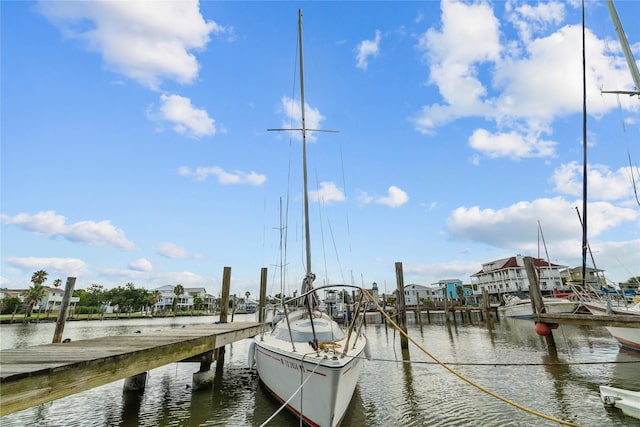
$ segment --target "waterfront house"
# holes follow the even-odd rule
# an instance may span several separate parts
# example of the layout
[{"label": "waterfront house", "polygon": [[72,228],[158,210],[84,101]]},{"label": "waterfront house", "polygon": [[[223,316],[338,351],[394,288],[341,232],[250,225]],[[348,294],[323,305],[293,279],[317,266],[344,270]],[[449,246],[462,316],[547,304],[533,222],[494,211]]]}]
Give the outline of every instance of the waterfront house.
[{"label": "waterfront house", "polygon": [[404,287],[405,306],[410,307],[417,307],[419,302],[426,300],[436,301],[438,297],[439,288],[432,286],[424,286],[416,284],[409,284]]},{"label": "waterfront house", "polygon": [[[58,312],[61,308],[65,290],[63,289],[47,287],[45,285],[47,292],[45,296],[37,305],[39,310],[50,312]],[[69,306],[70,306],[71,312],[81,298],[78,297],[71,297]],[[34,311],[36,308],[34,305]]]},{"label": "waterfront house", "polygon": [[[595,268],[585,267],[585,279],[584,287],[587,292],[600,292],[602,286],[606,286],[606,281],[604,275],[604,270]],[[568,268],[562,272],[565,282],[570,282],[576,285],[583,286],[582,273],[582,266],[572,268]]]},{"label": "waterfront house", "polygon": [[197,308],[207,311],[212,311],[215,307],[215,297],[212,295],[207,293],[205,288],[184,288],[184,292],[180,295],[176,297],[174,285],[167,285],[154,289],[160,292],[161,297],[154,307],[156,311],[169,311],[173,307],[174,299],[178,298],[175,305],[176,311],[185,310],[191,310],[195,309],[195,298],[200,298],[202,301],[202,307]]},{"label": "waterfront house", "polygon": [[[509,293],[529,292],[529,283],[522,254],[493,261],[483,264],[481,270],[471,276],[473,296],[481,296],[484,288],[491,295],[498,296],[502,294]],[[561,291],[567,291],[563,282],[562,270],[567,269],[567,266],[551,263],[539,258],[533,258],[533,264],[539,275],[540,288],[543,294],[553,294],[554,289]]]},{"label": "waterfront house", "polygon": [[[64,294],[64,289],[60,289],[54,287],[42,286],[46,289],[46,293],[44,297],[34,305],[33,310],[35,312],[57,312],[60,310]],[[5,288],[0,290],[0,299],[7,297],[17,297],[22,302],[24,302],[24,295],[30,290],[26,289],[9,289]],[[70,302],[70,308],[73,309],[79,301],[79,297],[71,297]]]},{"label": "waterfront house", "polygon": [[445,294],[449,301],[457,301],[464,302],[466,298],[472,296],[473,292],[471,286],[463,284],[462,280],[456,279],[443,279],[432,285],[434,287],[438,289],[438,301],[443,301]]}]

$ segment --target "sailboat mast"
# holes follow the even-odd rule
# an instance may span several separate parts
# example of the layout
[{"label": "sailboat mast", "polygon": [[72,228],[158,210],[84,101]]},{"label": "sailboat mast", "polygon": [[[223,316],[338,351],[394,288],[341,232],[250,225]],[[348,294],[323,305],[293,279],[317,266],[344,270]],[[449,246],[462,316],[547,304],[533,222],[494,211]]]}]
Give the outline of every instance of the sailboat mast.
[{"label": "sailboat mast", "polygon": [[630,94],[640,95],[640,73],[634,59],[628,42],[614,4],[613,5],[613,0],[607,0],[606,3],[608,8],[618,37],[635,86],[636,90],[635,92],[630,92]]},{"label": "sailboat mast", "polygon": [[302,24],[302,12],[300,8],[298,12],[299,16],[298,23],[299,45],[300,71],[301,108],[302,147],[303,175],[303,190],[304,214],[306,261],[306,272],[311,273],[310,233],[309,218],[309,207],[307,185],[307,168],[306,145],[305,103],[304,96],[304,73]]},{"label": "sailboat mast", "polygon": [[584,0],[582,0],[582,62],[583,84],[583,150],[583,204],[582,208],[583,212],[582,231],[582,285],[583,289],[586,289],[586,270],[587,248],[588,244],[587,233],[588,230],[587,225],[587,115],[586,80],[586,58],[585,35],[585,11]]}]

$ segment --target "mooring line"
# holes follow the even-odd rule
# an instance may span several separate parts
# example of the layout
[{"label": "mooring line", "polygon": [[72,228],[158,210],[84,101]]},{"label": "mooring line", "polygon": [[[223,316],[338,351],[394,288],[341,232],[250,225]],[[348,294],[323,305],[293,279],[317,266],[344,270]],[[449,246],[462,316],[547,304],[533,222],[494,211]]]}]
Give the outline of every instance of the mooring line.
[{"label": "mooring line", "polygon": [[526,407],[504,397],[471,380],[442,362],[412,338],[401,328],[394,321],[384,310],[378,303],[368,289],[361,289],[376,306],[377,308],[390,323],[401,334],[410,341],[438,364],[451,373],[460,379],[481,391],[494,397],[520,410],[557,423],[574,427],[580,427],[580,425],[572,422],[556,418]]},{"label": "mooring line", "polygon": [[[274,412],[271,416],[260,425],[260,427],[263,427],[273,420],[274,417],[284,409],[285,409],[294,397],[301,391],[303,387],[316,371],[320,365],[321,359],[317,363],[314,369],[309,374],[306,379],[303,380],[301,384],[294,392],[289,399],[282,404],[280,408]],[[303,355],[302,362],[303,363],[301,369],[304,373],[304,357],[310,354],[315,354],[315,352]],[[302,416],[302,409],[301,407],[300,415]],[[311,360],[309,363],[313,363]]]}]

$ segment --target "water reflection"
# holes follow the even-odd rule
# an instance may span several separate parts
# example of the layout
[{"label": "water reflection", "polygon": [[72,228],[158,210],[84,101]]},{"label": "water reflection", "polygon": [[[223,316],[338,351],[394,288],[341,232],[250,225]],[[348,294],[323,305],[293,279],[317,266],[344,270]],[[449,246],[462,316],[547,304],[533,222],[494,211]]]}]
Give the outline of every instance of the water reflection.
[{"label": "water reflection", "polygon": [[[422,332],[418,324],[408,324],[408,334],[427,350],[473,381],[513,401],[552,416],[587,426],[631,426],[635,422],[618,411],[605,408],[599,400],[598,385],[608,385],[636,390],[640,388],[640,353],[621,349],[604,328],[562,327],[554,331],[557,347],[550,352],[543,338],[535,334],[533,321],[502,319],[498,322],[473,323],[459,322],[424,323]],[[246,358],[250,341],[246,340],[227,347],[224,364],[213,366],[216,371],[213,386],[207,390],[194,391],[190,388],[193,374],[199,369],[199,363],[178,363],[151,370],[147,380],[147,388],[142,395],[123,393],[120,381],[1,418],[0,425],[7,427],[30,425],[47,426],[258,426],[278,410],[280,404],[263,389],[254,370],[248,368]],[[374,359],[365,361],[362,375],[344,420],[343,426],[456,426],[465,425],[501,426],[557,425],[523,412],[477,390],[437,365],[410,342],[408,355],[400,351],[400,334],[386,325],[369,325],[366,329]],[[73,322],[67,325],[65,335],[75,340],[105,335],[143,333],[159,329],[179,327],[190,322],[208,323],[212,320],[195,318],[145,321]],[[55,330],[50,324],[24,325],[0,326],[2,348],[49,343]],[[300,425],[298,418],[284,410],[269,425],[273,427]]]},{"label": "water reflection", "polygon": [[123,391],[122,398],[121,422],[119,426],[126,427],[138,427],[140,424],[140,412],[142,403],[144,400],[144,390],[137,390],[133,391]]}]

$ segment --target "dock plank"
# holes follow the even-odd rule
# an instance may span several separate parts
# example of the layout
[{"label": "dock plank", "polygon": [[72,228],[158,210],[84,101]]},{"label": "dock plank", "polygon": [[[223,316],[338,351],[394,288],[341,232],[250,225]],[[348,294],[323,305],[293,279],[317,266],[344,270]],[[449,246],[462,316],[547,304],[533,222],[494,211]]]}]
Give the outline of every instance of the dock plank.
[{"label": "dock plank", "polygon": [[535,321],[549,323],[568,324],[588,326],[616,326],[623,327],[640,328],[640,316],[634,315],[618,315],[620,314],[606,315],[576,314],[559,314],[545,313],[543,314],[534,314],[533,317]]},{"label": "dock plank", "polygon": [[0,416],[63,397],[148,371],[155,368],[197,356],[239,340],[253,337],[261,331],[262,325],[258,323],[236,323],[197,325],[132,335],[114,336],[21,348],[0,351]]}]

